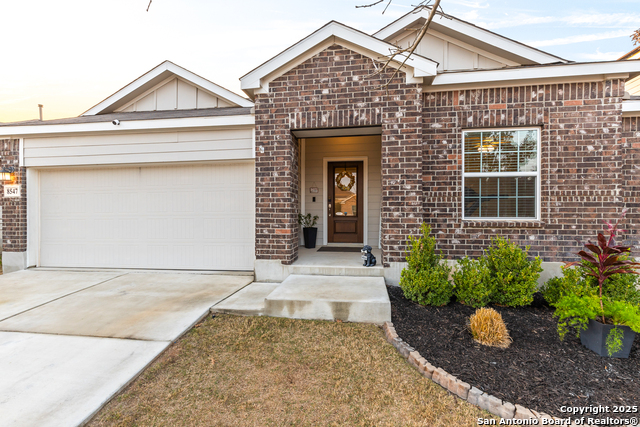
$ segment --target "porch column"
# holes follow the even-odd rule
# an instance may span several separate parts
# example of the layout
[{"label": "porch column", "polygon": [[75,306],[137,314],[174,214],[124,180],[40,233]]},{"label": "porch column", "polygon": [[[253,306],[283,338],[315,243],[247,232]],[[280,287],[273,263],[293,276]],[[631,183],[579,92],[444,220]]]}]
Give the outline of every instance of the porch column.
[{"label": "porch column", "polygon": [[4,196],[4,187],[13,183],[0,181],[2,192],[2,258],[3,274],[27,268],[27,217],[26,168],[19,166],[20,144],[20,139],[6,139],[0,141],[0,167],[14,167],[15,182],[13,184],[20,186],[20,196],[9,198]]},{"label": "porch column", "polygon": [[382,195],[381,210],[382,246],[384,266],[399,270],[396,274],[390,273],[393,282],[399,278],[399,271],[404,267],[406,243],[410,235],[418,235],[423,218],[422,153],[422,88],[418,85],[403,84],[391,91],[387,105],[383,110],[382,139]]},{"label": "porch column", "polygon": [[267,95],[258,95],[256,99],[256,231],[256,262],[276,260],[287,266],[291,264],[298,258],[298,229],[297,217],[299,210],[299,144],[290,132],[288,114],[273,113]]}]

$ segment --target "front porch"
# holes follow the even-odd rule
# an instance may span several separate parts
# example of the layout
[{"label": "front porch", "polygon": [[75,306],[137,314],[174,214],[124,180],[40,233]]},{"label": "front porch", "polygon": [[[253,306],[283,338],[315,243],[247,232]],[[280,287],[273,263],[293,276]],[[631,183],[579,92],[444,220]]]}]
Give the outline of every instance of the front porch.
[{"label": "front porch", "polygon": [[298,258],[291,266],[291,274],[335,276],[376,277],[384,277],[384,269],[381,263],[382,253],[379,248],[373,248],[372,253],[376,258],[377,262],[375,266],[371,267],[364,267],[360,252],[342,252],[320,251],[320,246],[312,249],[308,249],[301,246],[298,250]]},{"label": "front porch", "polygon": [[[331,41],[321,49],[285,69],[275,68],[267,72],[274,63],[268,63],[243,78],[244,87],[259,81],[260,87],[254,89],[256,122],[256,253],[255,272],[257,281],[281,283],[296,270],[307,273],[313,269],[342,267],[356,270],[354,274],[383,276],[388,284],[398,284],[404,261],[407,237],[418,234],[423,220],[423,137],[421,80],[413,77],[414,68],[408,67],[399,72],[376,73],[378,66],[367,51],[361,53]],[[366,244],[378,250],[378,268],[369,269],[356,265],[324,265],[329,259],[313,261],[302,254],[302,231],[298,223],[298,213],[317,215],[319,219],[316,245],[330,245],[334,243]],[[358,192],[357,202],[346,193]],[[382,87],[390,79],[394,83],[386,89]],[[323,255],[315,251],[311,257]],[[359,262],[356,252],[353,262]]]}]

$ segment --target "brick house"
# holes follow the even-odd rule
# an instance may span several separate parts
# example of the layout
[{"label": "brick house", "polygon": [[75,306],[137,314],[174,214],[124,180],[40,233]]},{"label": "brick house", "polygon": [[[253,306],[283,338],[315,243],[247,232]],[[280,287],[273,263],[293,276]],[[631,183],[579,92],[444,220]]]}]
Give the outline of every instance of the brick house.
[{"label": "brick house", "polygon": [[[120,266],[137,252],[136,268],[154,267],[154,254],[159,254],[171,268],[202,269],[254,269],[258,281],[281,281],[295,270],[303,251],[297,216],[299,212],[319,215],[317,245],[333,247],[368,244],[377,249],[386,281],[396,284],[404,264],[404,248],[408,236],[417,234],[422,221],[430,224],[444,253],[450,258],[478,255],[494,235],[506,235],[543,259],[547,274],[554,274],[563,260],[571,259],[579,243],[602,229],[602,221],[615,219],[623,208],[629,208],[626,240],[638,247],[638,150],[640,146],[640,102],[625,90],[625,84],[640,75],[640,61],[574,63],[519,43],[452,17],[436,18],[415,54],[395,76],[393,67],[377,73],[390,49],[408,44],[427,15],[409,13],[371,36],[333,21],[240,78],[243,89],[253,102],[232,95],[174,67],[178,80],[223,101],[219,107],[180,109],[178,96],[169,113],[157,102],[159,86],[167,81],[144,76],[81,116],[76,122],[16,124],[4,127],[3,163],[19,163],[18,180],[23,186],[23,198],[3,200],[5,224],[11,223],[3,239],[3,252],[20,258],[16,266]],[[170,193],[158,193],[165,205],[191,207],[189,215],[179,210],[161,215],[149,208],[136,217],[147,225],[159,221],[160,234],[151,229],[131,241],[118,237],[103,245],[111,223],[136,228],[136,223],[123,221],[142,209],[121,195],[114,195],[99,224],[89,224],[85,196],[107,179],[124,186],[132,199],[159,190],[136,176],[150,167],[175,168],[150,174],[154,179],[167,175],[183,176],[187,168],[201,168]],[[49,188],[58,194],[73,180],[88,182],[66,206],[76,206],[70,223],[87,224],[84,232],[68,229],[68,234],[52,232],[63,213],[47,200]],[[190,146],[144,157],[143,140],[170,126],[157,120],[174,120],[179,133],[191,134]],[[83,151],[72,165],[66,160],[49,161],[57,146],[59,158],[88,141],[103,141],[107,155]],[[124,162],[127,143],[109,143],[118,134],[137,135],[137,155]],[[202,190],[184,191],[209,176],[232,177],[221,187],[212,182]],[[89,119],[103,126],[79,131],[83,138],[70,142],[66,136],[73,126],[87,125]],[[106,265],[102,256],[115,248],[135,248]],[[23,179],[38,176],[35,201],[30,202]],[[225,253],[223,240],[239,234],[245,239]],[[156,93],[154,108],[135,110],[135,102],[148,103],[148,93]],[[134,130],[110,125],[115,120],[139,122]],[[253,133],[250,147],[241,144],[250,126]],[[232,187],[249,176],[256,179],[248,186]],[[66,253],[73,233],[75,256]],[[196,149],[208,152],[204,157],[187,155]],[[203,240],[195,248],[184,235]],[[199,122],[182,129],[186,117]],[[81,242],[89,234],[93,240],[91,248]],[[50,127],[35,138],[33,132],[45,125]],[[235,203],[235,189],[243,200]],[[211,263],[211,255],[225,262]],[[103,234],[91,228],[107,227]]]}]

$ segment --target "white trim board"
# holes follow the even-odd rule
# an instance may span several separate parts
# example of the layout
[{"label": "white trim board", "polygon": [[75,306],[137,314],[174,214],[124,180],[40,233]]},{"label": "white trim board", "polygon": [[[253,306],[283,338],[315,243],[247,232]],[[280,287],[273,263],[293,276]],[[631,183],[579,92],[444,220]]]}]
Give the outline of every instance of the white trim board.
[{"label": "white trim board", "polygon": [[155,131],[165,129],[194,128],[223,127],[255,127],[255,116],[251,114],[224,116],[194,117],[165,119],[131,120],[122,120],[118,126],[114,126],[111,121],[105,122],[66,124],[11,126],[0,127],[0,137],[31,136],[40,136],[58,134],[70,134],[99,132],[118,133],[126,133],[132,131]]},{"label": "white trim board", "polygon": [[[300,201],[300,212],[304,215],[306,215],[306,149],[306,141],[303,137],[299,139],[300,147],[300,157],[299,161],[300,179],[299,199]],[[299,245],[302,246],[304,245],[304,238],[303,233],[300,233],[299,238]],[[302,229],[302,226],[299,227]]]},{"label": "white trim board", "polygon": [[344,157],[323,157],[323,199],[322,203],[323,209],[323,245],[328,245],[328,201],[328,162],[353,161],[363,161],[363,217],[363,245],[368,245],[368,160],[368,156],[346,156]]},{"label": "white trim board", "polygon": [[[541,210],[542,198],[541,190],[542,172],[542,150],[542,146],[541,142],[542,138],[542,128],[539,126],[529,126],[527,127],[484,128],[473,128],[463,129],[461,133],[462,139],[460,150],[462,155],[461,189],[460,193],[462,198],[462,210],[461,217],[463,221],[521,222],[534,221],[541,221]],[[534,129],[537,133],[537,172],[515,172],[465,173],[465,137],[465,133],[478,132],[515,131],[526,131]],[[471,178],[476,177],[480,178],[489,177],[526,177],[531,176],[536,177],[536,194],[535,198],[536,208],[536,218],[519,217],[515,218],[501,217],[471,217],[467,218],[465,214],[465,194],[464,179],[467,177]]]},{"label": "white trim board", "polygon": [[515,85],[524,83],[554,81],[570,78],[570,82],[575,82],[579,79],[587,78],[591,81],[600,81],[617,78],[624,79],[640,75],[640,61],[608,61],[610,62],[580,63],[510,68],[442,73],[435,77],[432,82],[425,90],[430,91],[450,90],[454,88],[477,88],[481,85],[490,84],[494,87],[503,87],[509,85]]},{"label": "white trim board", "polygon": [[167,60],[152,69],[99,103],[82,114],[84,116],[101,114],[113,111],[138,96],[140,91],[145,92],[150,84],[154,86],[162,81],[167,79],[171,74],[180,77],[186,81],[199,86],[217,96],[233,104],[243,107],[254,107],[252,102],[194,73]]},{"label": "white trim board", "polygon": [[640,100],[626,100],[622,102],[622,113],[623,117],[635,117],[640,116]]},{"label": "white trim board", "polygon": [[41,230],[40,205],[40,170],[28,167],[26,171],[27,175],[27,267],[36,267],[40,266],[40,252]]}]

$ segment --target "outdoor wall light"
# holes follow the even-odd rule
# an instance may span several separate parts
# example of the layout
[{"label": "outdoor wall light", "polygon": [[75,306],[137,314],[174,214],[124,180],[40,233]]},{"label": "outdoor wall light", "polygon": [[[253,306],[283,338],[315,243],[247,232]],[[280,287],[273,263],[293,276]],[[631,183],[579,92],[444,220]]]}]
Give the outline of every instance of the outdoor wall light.
[{"label": "outdoor wall light", "polygon": [[14,176],[15,168],[12,166],[4,166],[0,171],[0,180],[5,181],[14,181],[15,179],[15,174]]}]

